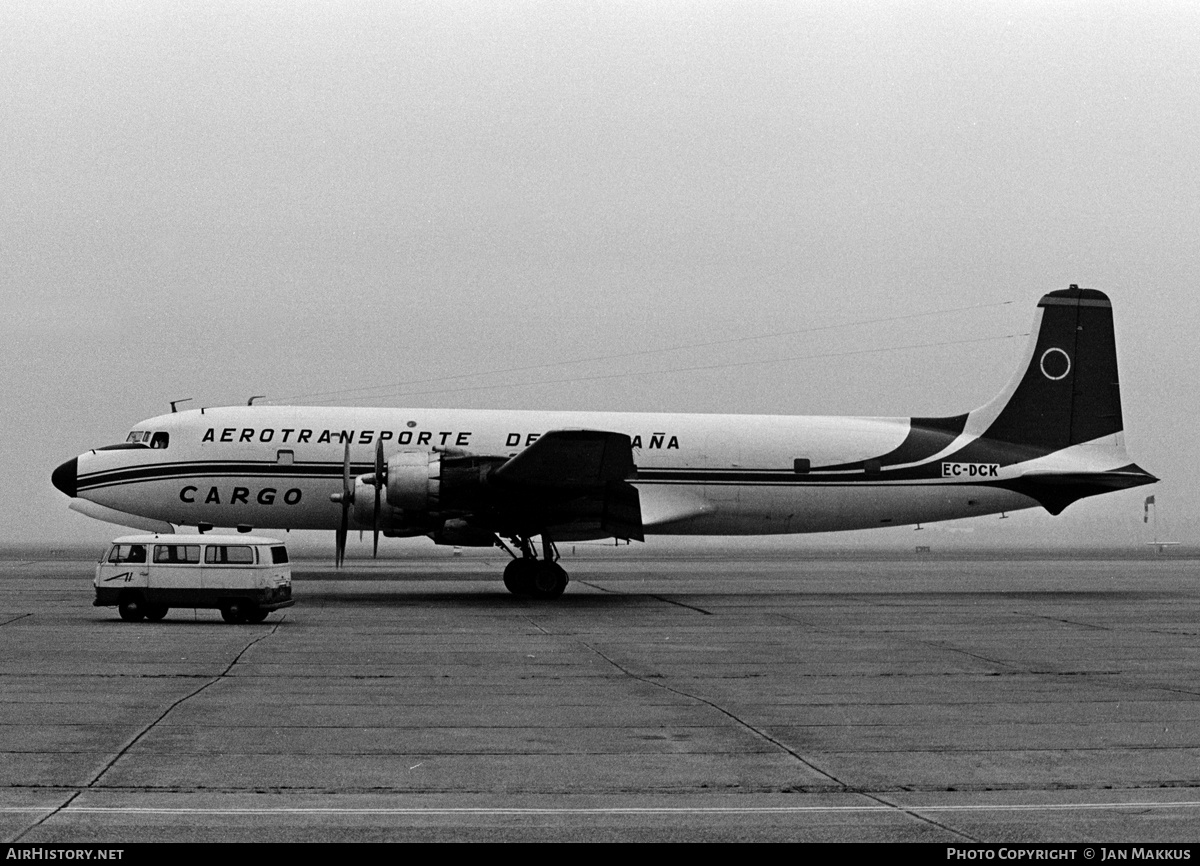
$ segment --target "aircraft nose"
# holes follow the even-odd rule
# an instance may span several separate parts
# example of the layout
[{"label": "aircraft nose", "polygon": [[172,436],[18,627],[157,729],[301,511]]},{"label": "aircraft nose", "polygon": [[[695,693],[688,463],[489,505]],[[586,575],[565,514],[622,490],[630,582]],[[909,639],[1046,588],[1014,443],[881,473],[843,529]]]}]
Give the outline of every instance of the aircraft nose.
[{"label": "aircraft nose", "polygon": [[51,478],[54,487],[70,497],[74,498],[77,494],[77,458],[73,458],[59,465],[53,472]]}]

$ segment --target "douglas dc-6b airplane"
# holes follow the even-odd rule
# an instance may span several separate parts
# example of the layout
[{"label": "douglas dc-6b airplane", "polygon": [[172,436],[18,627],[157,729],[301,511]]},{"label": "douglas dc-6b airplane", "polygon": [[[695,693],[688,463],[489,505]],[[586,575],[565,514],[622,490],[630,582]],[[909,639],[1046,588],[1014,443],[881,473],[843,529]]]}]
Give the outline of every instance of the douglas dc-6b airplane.
[{"label": "douglas dc-6b airplane", "polygon": [[974,411],[951,417],[876,418],[267,406],[208,408],[167,414],[140,422],[124,443],[91,450],[58,466],[51,480],[79,512],[118,524],[168,532],[176,526],[335,530],[339,566],[351,528],[391,536],[428,536],[438,544],[501,546],[513,556],[503,575],[510,592],[541,598],[557,598],[568,584],[554,542],[607,538],[643,540],[646,534],[744,535],[816,532],[932,522],[1041,506],[1056,515],[1079,498],[1156,482],[1125,454],[1111,303],[1102,292],[1072,286],[1041,298],[1025,364],[998,398]]}]

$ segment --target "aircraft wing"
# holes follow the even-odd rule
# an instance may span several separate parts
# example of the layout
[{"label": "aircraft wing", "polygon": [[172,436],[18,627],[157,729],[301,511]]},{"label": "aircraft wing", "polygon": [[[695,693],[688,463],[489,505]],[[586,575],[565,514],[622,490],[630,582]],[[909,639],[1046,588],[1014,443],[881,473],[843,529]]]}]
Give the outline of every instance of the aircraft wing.
[{"label": "aircraft wing", "polygon": [[632,457],[631,437],[619,433],[590,430],[558,430],[548,432],[495,470],[492,477],[504,483],[526,486],[558,488],[584,488],[601,487],[609,481],[625,481],[637,472]]},{"label": "aircraft wing", "polygon": [[621,433],[582,429],[551,431],[495,469],[488,479],[492,486],[522,501],[525,511],[535,512],[540,523],[565,527],[568,532],[586,532],[585,526],[595,526],[607,535],[618,538],[644,540],[638,490],[627,481],[636,474],[630,437]]}]

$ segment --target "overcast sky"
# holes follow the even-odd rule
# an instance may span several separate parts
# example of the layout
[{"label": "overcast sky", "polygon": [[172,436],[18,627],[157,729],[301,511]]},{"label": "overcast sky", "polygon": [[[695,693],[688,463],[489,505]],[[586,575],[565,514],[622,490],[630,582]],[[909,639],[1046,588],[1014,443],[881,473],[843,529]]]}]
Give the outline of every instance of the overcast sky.
[{"label": "overcast sky", "polygon": [[[972,543],[1137,543],[1148,538],[1142,499],[1155,493],[1162,535],[1195,544],[1200,506],[1196,451],[1200,264],[1200,14],[1193,3],[276,2],[0,3],[0,286],[4,316],[1,542],[109,539],[122,530],[72,513],[48,479],[53,466],[89,448],[120,441],[138,420],[169,410],[168,400],[192,396],[192,406],[243,403],[252,394],[307,402],[329,392],[374,388],[335,400],[386,405],[888,415],[955,414],[985,403],[1012,374],[1041,294],[1074,283],[1108,292],[1115,304],[1128,446],[1135,461],[1164,479],[1158,486],[1079,502],[1058,519],[1035,511],[944,526]],[[576,364],[562,362],[679,346],[693,348]],[[550,365],[518,373],[450,378],[536,364]],[[873,536],[911,545],[911,528]]]}]

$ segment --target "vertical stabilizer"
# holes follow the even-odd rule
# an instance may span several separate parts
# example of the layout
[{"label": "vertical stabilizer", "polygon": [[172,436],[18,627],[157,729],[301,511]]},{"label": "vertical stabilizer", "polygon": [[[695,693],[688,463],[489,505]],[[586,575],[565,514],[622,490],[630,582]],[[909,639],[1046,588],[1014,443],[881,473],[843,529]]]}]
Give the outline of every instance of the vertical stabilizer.
[{"label": "vertical stabilizer", "polygon": [[982,433],[984,438],[1047,452],[1118,435],[1123,431],[1112,308],[1108,297],[1101,292],[1072,285],[1069,289],[1050,292],[1039,301],[1039,317],[1028,365],[993,402],[972,414],[985,417],[994,415]]}]

